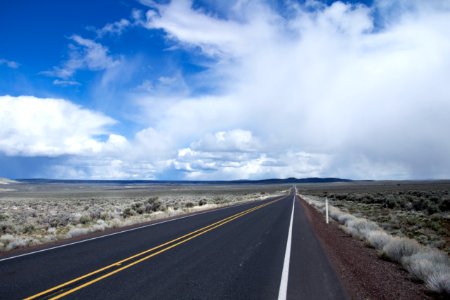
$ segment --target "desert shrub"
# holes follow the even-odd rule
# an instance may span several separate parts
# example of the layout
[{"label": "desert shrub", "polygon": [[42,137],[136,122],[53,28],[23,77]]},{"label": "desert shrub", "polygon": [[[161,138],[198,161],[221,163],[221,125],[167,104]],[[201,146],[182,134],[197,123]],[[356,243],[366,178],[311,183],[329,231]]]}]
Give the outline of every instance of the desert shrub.
[{"label": "desert shrub", "polygon": [[105,220],[111,219],[110,218],[110,214],[106,212],[102,212],[100,216],[100,219]]},{"label": "desert shrub", "polygon": [[122,217],[125,218],[127,218],[134,215],[134,211],[130,208],[126,208],[122,213]]},{"label": "desert shrub", "polygon": [[405,238],[401,238],[395,237],[385,245],[382,250],[382,254],[383,254],[387,257],[393,261],[397,262],[401,262],[403,258],[413,255],[420,251],[421,247],[419,243],[414,240],[409,239]]},{"label": "desert shrub", "polygon": [[426,209],[427,213],[431,215],[432,214],[440,212],[439,208],[437,204],[430,201],[427,201]]},{"label": "desert shrub", "polygon": [[362,200],[362,202],[367,204],[374,203],[375,201],[375,200],[371,195],[367,194],[367,196],[366,194]]},{"label": "desert shrub", "polygon": [[345,225],[346,231],[352,235],[362,239],[366,237],[367,233],[371,231],[380,230],[379,226],[373,222],[363,219],[359,218],[355,218],[353,219],[349,219],[349,220],[345,222]]},{"label": "desert shrub", "polygon": [[419,211],[423,210],[425,206],[423,201],[420,199],[414,199],[412,202],[412,206],[414,210]]},{"label": "desert shrub", "polygon": [[373,231],[369,231],[365,236],[370,246],[371,246],[378,250],[382,249],[383,247],[391,241],[393,237],[382,230],[375,230]]},{"label": "desert shrub", "polygon": [[151,197],[149,198],[148,198],[147,202],[150,203],[150,204],[155,202],[158,201],[159,198],[157,197]]},{"label": "desert shrub", "polygon": [[11,234],[15,233],[15,226],[11,223],[7,222],[4,222],[0,223],[0,234]]},{"label": "desert shrub", "polygon": [[413,206],[411,202],[405,201],[400,201],[401,207],[402,208],[406,210],[408,210],[408,211],[413,209]]},{"label": "desert shrub", "polygon": [[199,199],[198,205],[201,206],[206,205],[207,204],[207,200],[205,199],[201,199],[200,201]]},{"label": "desert shrub", "polygon": [[448,268],[437,268],[433,273],[429,275],[425,281],[426,286],[431,290],[436,292],[439,293],[444,293],[448,295],[450,295],[450,269]]},{"label": "desert shrub", "polygon": [[138,202],[137,203],[133,203],[131,206],[131,210],[132,208],[135,212],[136,211],[142,207],[142,203]]},{"label": "desert shrub", "polygon": [[420,197],[422,194],[422,192],[418,191],[409,191],[408,194],[416,197]]},{"label": "desert shrub", "polygon": [[6,250],[10,250],[27,246],[28,244],[27,240],[24,239],[19,237],[15,237],[11,242],[7,244],[6,249]]},{"label": "desert shrub", "polygon": [[110,227],[104,220],[98,219],[100,220],[97,220],[96,224],[95,224],[91,227],[91,231],[95,232],[96,231],[102,231],[109,227]]},{"label": "desert shrub", "polygon": [[5,243],[3,244],[7,244],[14,240],[14,236],[10,234],[5,234],[0,236],[0,242]]},{"label": "desert shrub", "polygon": [[337,194],[339,195],[335,195],[335,198],[338,200],[343,200],[347,199],[347,195],[345,194]]},{"label": "desert shrub", "polygon": [[55,216],[50,216],[45,219],[44,218],[44,223],[48,224],[48,226],[53,227],[59,227],[68,225],[70,221],[70,216],[66,215],[57,215]]},{"label": "desert shrub", "polygon": [[142,213],[146,212],[146,210],[145,206],[143,206],[140,202],[139,204],[141,205],[135,206],[134,206],[133,210],[138,214],[144,214]]},{"label": "desert shrub", "polygon": [[440,220],[430,219],[429,219],[426,223],[429,228],[437,232],[438,232],[443,229]]},{"label": "desert shrub", "polygon": [[426,195],[432,203],[438,203],[440,199],[439,198],[439,197],[435,195],[430,195],[428,194]]},{"label": "desert shrub", "polygon": [[450,199],[449,197],[445,197],[443,198],[442,198],[438,205],[440,210],[444,212],[446,212],[450,211]]},{"label": "desert shrub", "polygon": [[87,224],[92,220],[90,216],[91,215],[84,214],[86,215],[82,215],[79,220],[80,223],[83,224]]},{"label": "desert shrub", "polygon": [[9,219],[9,216],[6,214],[1,214],[0,212],[0,222],[5,221]]},{"label": "desert shrub", "polygon": [[216,204],[222,204],[226,202],[226,199],[224,197],[220,196],[217,196],[213,198],[213,202]]},{"label": "desert shrub", "polygon": [[79,223],[80,223],[80,219],[82,215],[82,214],[78,212],[75,212],[71,214],[69,218],[71,224],[75,225]]},{"label": "desert shrub", "polygon": [[101,218],[101,211],[99,210],[92,210],[89,214],[91,220],[96,220]]},{"label": "desert shrub", "polygon": [[419,252],[401,260],[403,265],[414,277],[414,278],[424,282],[429,289],[435,292],[450,295],[450,260],[447,254],[434,249],[423,247]]},{"label": "desert shrub", "polygon": [[188,203],[185,203],[185,207],[187,208],[191,208],[194,207],[194,203],[190,202],[186,202]]},{"label": "desert shrub", "polygon": [[33,225],[29,224],[27,225],[25,225],[22,230],[23,233],[26,234],[31,234],[35,229],[35,227]]},{"label": "desert shrub", "polygon": [[145,205],[144,210],[148,213],[155,212],[163,209],[162,203],[159,201],[157,197],[152,197],[154,198],[150,198]]},{"label": "desert shrub", "polygon": [[67,232],[66,236],[69,238],[78,236],[87,234],[88,232],[89,234],[89,229],[87,228],[83,228],[73,227]]},{"label": "desert shrub", "polygon": [[31,239],[25,239],[19,236],[8,234],[0,236],[0,243],[4,245],[3,246],[6,251],[14,249],[21,247],[24,247],[31,243],[35,243],[35,240]]},{"label": "desert shrub", "polygon": [[[329,216],[333,219],[337,221],[342,224],[346,223],[346,222],[355,218],[353,215],[346,213],[342,212],[340,209],[330,205],[329,208]],[[322,211],[325,212],[325,204],[316,201],[315,200],[314,205]]]},{"label": "desert shrub", "polygon": [[417,253],[402,259],[402,263],[407,270],[417,279],[424,281],[438,268],[443,267],[450,268],[450,262],[448,256],[443,252],[432,249],[426,248],[425,247]]},{"label": "desert shrub", "polygon": [[391,208],[389,209],[397,208],[395,207],[399,206],[395,197],[391,195],[388,195],[385,200],[384,207]]},{"label": "desert shrub", "polygon": [[[336,214],[334,213],[330,214],[330,216],[338,221],[339,223],[344,224],[349,221],[355,219],[355,217],[354,216],[350,214],[344,213],[341,212],[340,214]],[[334,211],[332,210],[331,210],[329,211]]]},{"label": "desert shrub", "polygon": [[407,216],[401,221],[410,226],[413,226],[420,222],[420,220],[417,216],[413,215],[409,216]]}]

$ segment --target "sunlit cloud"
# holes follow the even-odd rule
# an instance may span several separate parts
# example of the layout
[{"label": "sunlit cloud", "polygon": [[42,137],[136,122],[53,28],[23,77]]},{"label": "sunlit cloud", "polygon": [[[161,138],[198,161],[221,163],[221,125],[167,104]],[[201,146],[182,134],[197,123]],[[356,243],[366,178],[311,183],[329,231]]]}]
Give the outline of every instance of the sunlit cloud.
[{"label": "sunlit cloud", "polygon": [[[209,3],[208,9],[192,5],[191,1],[173,1],[163,4],[148,0],[143,1],[148,11],[133,10],[131,18],[117,20],[100,27],[97,38],[89,39],[76,34],[71,36],[68,58],[46,74],[53,76],[55,85],[74,86],[79,82],[75,75],[80,71],[100,72],[91,88],[94,101],[114,101],[119,122],[99,111],[89,110],[66,100],[48,100],[35,97],[36,114],[28,120],[5,121],[0,151],[9,155],[70,155],[48,169],[62,177],[113,178],[241,179],[247,178],[324,176],[363,179],[446,178],[450,177],[450,141],[445,138],[450,127],[450,87],[446,81],[450,76],[450,5],[440,1],[376,1],[371,5],[336,2],[329,4],[317,1],[287,1],[282,9],[264,1],[230,1],[225,4]],[[165,53],[173,53],[173,65],[163,70],[140,57],[111,52],[107,37],[120,37],[132,29],[162,38]],[[47,124],[50,110],[56,116],[88,115],[90,122],[81,121],[83,130],[74,135],[75,121],[53,127]],[[28,111],[19,104],[27,97],[2,97],[4,111]],[[187,58],[193,71],[175,61]],[[21,122],[32,128],[35,123],[36,132],[20,127]],[[125,127],[125,133],[119,131],[114,125]]]}]

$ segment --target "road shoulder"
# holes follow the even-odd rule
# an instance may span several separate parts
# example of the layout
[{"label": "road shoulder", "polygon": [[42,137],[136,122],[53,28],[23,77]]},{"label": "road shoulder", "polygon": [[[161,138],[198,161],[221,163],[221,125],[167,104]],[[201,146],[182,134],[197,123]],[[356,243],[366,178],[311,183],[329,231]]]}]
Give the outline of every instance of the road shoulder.
[{"label": "road shoulder", "polygon": [[348,299],[343,286],[338,277],[321,244],[311,226],[304,209],[296,200],[295,206],[292,237],[292,252],[290,264],[289,279],[288,299]]},{"label": "road shoulder", "polygon": [[351,299],[432,299],[425,292],[423,285],[412,282],[408,277],[407,272],[403,270],[397,265],[393,263],[385,261],[379,258],[375,250],[365,246],[363,242],[352,237],[342,231],[336,223],[325,224],[323,215],[307,204],[303,201],[299,200],[312,227],[315,233],[332,264],[343,285]]}]

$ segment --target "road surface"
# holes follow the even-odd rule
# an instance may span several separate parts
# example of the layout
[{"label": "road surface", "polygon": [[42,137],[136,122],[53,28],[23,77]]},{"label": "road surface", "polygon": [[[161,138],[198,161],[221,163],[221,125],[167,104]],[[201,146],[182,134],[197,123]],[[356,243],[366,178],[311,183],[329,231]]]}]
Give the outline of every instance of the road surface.
[{"label": "road surface", "polygon": [[292,190],[291,195],[222,209],[68,246],[5,260],[0,258],[0,299],[166,299],[346,299],[345,293],[310,226],[299,202]]}]

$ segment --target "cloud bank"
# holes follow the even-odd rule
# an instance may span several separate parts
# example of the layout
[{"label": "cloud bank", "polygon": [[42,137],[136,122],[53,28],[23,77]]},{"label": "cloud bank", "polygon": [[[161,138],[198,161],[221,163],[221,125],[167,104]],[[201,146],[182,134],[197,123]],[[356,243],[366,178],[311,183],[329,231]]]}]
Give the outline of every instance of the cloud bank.
[{"label": "cloud bank", "polygon": [[[311,0],[304,5],[292,4],[289,17],[284,17],[262,2],[238,2],[230,8],[227,18],[218,18],[199,9],[193,9],[191,3],[184,1],[174,1],[166,5],[153,5],[147,13],[147,28],[164,30],[168,39],[176,42],[190,51],[199,51],[216,61],[207,72],[213,77],[223,79],[220,92],[213,96],[191,96],[169,106],[158,126],[176,135],[174,127],[185,123],[189,124],[190,129],[182,128],[183,134],[193,136],[207,128],[218,131],[240,129],[247,130],[264,142],[259,153],[272,153],[276,162],[285,152],[304,153],[325,158],[316,174],[363,178],[421,178],[448,177],[450,143],[444,137],[450,127],[450,119],[446,117],[450,109],[449,86],[444,82],[449,78],[450,28],[450,7],[440,1],[376,2],[373,7],[336,2],[329,6]],[[291,163],[302,165],[302,159]]]},{"label": "cloud bank", "polygon": [[[327,5],[317,1],[306,1],[305,5],[287,1],[283,11],[260,1],[236,1],[207,10],[193,6],[190,1],[175,1],[165,4],[143,1],[149,8],[140,24],[151,34],[162,33],[168,44],[200,57],[201,63],[205,70],[189,78],[181,70],[174,76],[175,80],[143,81],[127,94],[128,106],[135,109],[134,118],[141,128],[130,136],[123,136],[105,128],[110,128],[114,121],[101,113],[89,111],[63,100],[2,97],[0,101],[1,126],[0,133],[0,150],[9,155],[70,155],[69,159],[51,168],[60,177],[118,178],[236,179],[241,178],[333,176],[361,179],[383,179],[450,178],[450,141],[447,137],[450,127],[450,86],[447,82],[450,77],[450,5],[442,1],[379,1],[370,6],[337,2]],[[61,80],[69,80],[77,69],[108,69],[115,61],[105,47],[93,41],[73,36],[74,45],[77,50],[61,68],[54,71]],[[129,23],[121,21],[104,28],[105,32],[119,34]],[[72,117],[53,123],[48,121],[59,115]],[[23,114],[31,104],[35,115]],[[196,88],[205,85],[210,89],[205,92]],[[101,140],[98,135],[107,135]]]}]

